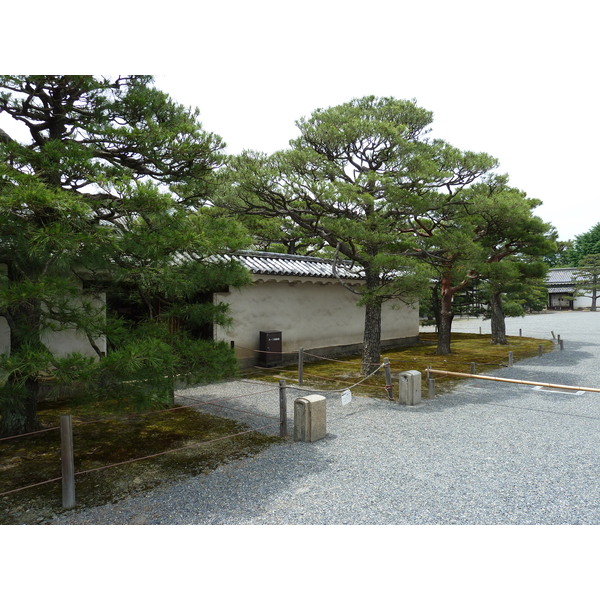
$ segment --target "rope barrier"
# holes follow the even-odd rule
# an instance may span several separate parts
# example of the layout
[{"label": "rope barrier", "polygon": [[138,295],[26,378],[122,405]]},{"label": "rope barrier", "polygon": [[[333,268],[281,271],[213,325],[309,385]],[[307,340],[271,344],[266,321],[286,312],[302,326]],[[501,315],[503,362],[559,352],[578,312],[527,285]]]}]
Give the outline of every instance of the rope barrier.
[{"label": "rope barrier", "polygon": [[[205,401],[143,413],[136,413],[128,415],[108,417],[91,421],[81,421],[77,425],[88,425],[111,421],[118,419],[130,419],[134,417],[143,417],[197,407],[205,405],[211,405],[224,410],[230,410],[252,415],[264,419],[278,421],[280,417],[273,417],[255,412],[218,404],[218,403],[266,393],[264,389],[256,392],[222,398],[215,401]],[[268,425],[230,435],[186,446],[185,448],[177,448],[154,454],[97,468],[75,473],[75,475],[79,475],[116,466],[139,461],[190,448],[258,431],[272,427],[272,423]],[[61,481],[63,477],[58,477],[0,493],[3,496],[47,484]],[[54,427],[34,432],[1,438],[1,440],[14,439],[60,429],[60,427]],[[194,397],[177,394],[178,398],[194,401]],[[280,387],[267,384],[261,384],[268,387],[274,391]]]},{"label": "rope barrier", "polygon": [[[258,381],[246,379],[243,379],[242,382],[248,384],[256,385],[260,385],[269,387],[274,390],[279,390],[279,385],[275,386],[272,384],[262,381]],[[287,381],[287,378],[282,377],[281,379],[283,379]]]},{"label": "rope barrier", "polygon": [[[190,449],[216,442],[267,429],[272,427],[272,424],[267,425],[249,430],[247,430],[219,438],[212,439],[178,448],[170,449],[162,452],[149,455],[98,467],[77,472],[73,475],[77,476],[114,467],[141,461],[176,452]],[[0,496],[4,496],[35,487],[60,481],[64,478],[61,477],[56,478],[10,490],[4,492],[0,492]]]},{"label": "rope barrier", "polygon": [[[198,403],[185,405],[141,413],[133,413],[126,415],[115,415],[90,421],[77,421],[77,425],[87,425],[111,421],[118,419],[123,420],[130,419],[136,417],[146,417],[146,416],[182,410],[206,404],[206,402],[200,402]],[[227,398],[219,399],[224,401],[229,400],[233,400],[249,396],[261,394],[262,391]],[[176,393],[178,397],[192,400],[196,397],[186,396]],[[274,385],[272,389],[277,389]]]},{"label": "rope barrier", "polygon": [[266,367],[258,365],[254,365],[252,368],[260,372],[261,371],[272,371],[285,372],[280,366]]},{"label": "rope barrier", "polygon": [[[249,414],[263,418],[274,419],[279,419],[279,417],[269,417],[263,414],[258,413],[250,411],[246,411],[242,409],[239,409],[228,406],[224,406],[217,404],[217,402],[206,401],[196,406],[205,405],[211,405],[220,408]],[[230,400],[235,398],[224,399],[225,400]],[[185,406],[185,408],[189,408],[192,406]],[[224,400],[222,398],[218,401]],[[261,391],[256,393],[262,393]]]},{"label": "rope barrier", "polygon": [[[312,378],[320,379],[325,381],[338,382],[343,382],[343,379],[337,379],[329,378],[321,376],[309,374],[307,378],[309,379]],[[381,389],[381,386],[370,384],[362,384],[360,382],[351,385],[354,387],[357,385],[362,385],[363,387],[367,387],[375,389]],[[349,389],[348,387],[343,389]],[[329,391],[334,391],[333,389]],[[317,391],[319,390],[314,390]]]},{"label": "rope barrier", "polygon": [[50,483],[61,481],[62,477],[57,478],[40,482],[19,488],[0,493],[0,496],[4,496],[31,488],[36,487]]},{"label": "rope barrier", "polygon": [[176,452],[190,449],[216,442],[263,430],[272,427],[270,423],[269,425],[247,430],[219,438],[204,441],[189,445],[184,447],[167,450],[162,452],[112,464],[81,471],[75,473],[75,476],[103,470],[114,467],[141,461]]},{"label": "rope barrier", "polygon": [[[361,384],[368,379],[377,373],[380,369],[384,367],[384,363],[382,363],[377,369],[358,382],[351,385],[338,390],[339,389],[329,390],[317,390],[312,388],[308,388],[312,391],[319,391],[324,393],[341,392],[351,389]],[[304,389],[293,386],[287,386],[293,389]],[[331,380],[334,381],[341,381],[339,380]],[[374,385],[369,387],[375,387]]]},{"label": "rope barrier", "polygon": [[[126,415],[114,415],[89,421],[77,419],[77,425],[87,425],[111,421],[118,419],[123,420],[135,417],[143,417],[162,413],[173,412],[205,404],[205,402],[201,402],[196,404],[182,406],[141,413],[133,413]],[[61,428],[57,426],[27,433],[4,437],[0,438],[0,441],[6,441],[58,430]],[[237,399],[253,395],[257,395],[264,392],[261,391],[222,399],[224,401]],[[185,396],[177,394],[180,398],[193,399],[193,397]],[[261,385],[270,386],[274,390],[279,389],[275,386],[271,386],[265,383]]]},{"label": "rope barrier", "polygon": [[[321,360],[342,363],[347,364],[351,364],[355,366],[360,366],[363,364],[360,358],[358,358],[353,361],[345,361],[341,360],[317,355],[304,351],[304,355],[313,357]],[[379,363],[363,363],[370,366],[379,365]]]},{"label": "rope barrier", "polygon": [[[272,417],[254,412],[223,405],[219,403],[265,393],[263,389],[254,393],[245,394],[219,399],[215,401],[201,401],[186,405],[142,413],[135,413],[131,415],[122,415],[121,419],[130,419],[134,417],[142,417],[208,405],[223,409],[247,414],[257,417],[274,421],[278,420],[282,417]],[[192,448],[254,432],[257,432],[272,427],[271,424],[227,436],[190,445],[183,448],[176,448],[138,458],[99,467],[76,472],[75,476],[89,473],[153,458],[186,449]],[[334,392],[341,392],[362,385],[385,366],[381,363],[375,370],[359,381],[355,383],[338,390],[318,390],[310,387],[311,391]],[[63,477],[59,477],[0,493],[3,496],[47,484],[61,481]],[[2,438],[8,440],[60,429],[59,426],[35,432]],[[91,421],[81,421],[79,425],[87,425],[114,420],[119,417],[112,416]],[[279,388],[274,386],[260,382],[251,382],[274,390]],[[188,400],[192,400],[196,398],[178,393],[177,398]],[[315,378],[332,381],[341,381],[339,380],[314,375]],[[303,389],[295,386],[285,386],[294,389]],[[334,362],[347,362],[334,359]]]},{"label": "rope barrier", "polygon": [[234,349],[241,349],[257,353],[264,354],[269,354],[284,355],[282,354],[297,355],[299,351],[289,351],[283,352],[273,351],[259,350],[251,348],[236,345]]},{"label": "rope barrier", "polygon": [[4,441],[23,437],[40,434],[43,433],[60,429],[60,427],[51,427],[53,428],[49,428],[32,432],[5,437],[0,438],[0,441]]},{"label": "rope barrier", "polygon": [[[321,360],[340,363],[347,364],[357,365],[360,366],[360,359],[358,359],[354,361],[345,361],[328,357],[319,356],[305,351],[303,355],[308,356]],[[380,363],[375,363],[378,364]]]}]

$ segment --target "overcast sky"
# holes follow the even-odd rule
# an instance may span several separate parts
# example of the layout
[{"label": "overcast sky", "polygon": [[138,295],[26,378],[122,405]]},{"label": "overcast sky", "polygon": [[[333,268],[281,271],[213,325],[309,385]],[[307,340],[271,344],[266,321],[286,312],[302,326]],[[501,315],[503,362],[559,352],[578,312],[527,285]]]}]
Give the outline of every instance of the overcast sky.
[{"label": "overcast sky", "polygon": [[[158,87],[172,95],[179,102],[199,108],[205,128],[223,137],[231,154],[250,148],[269,152],[286,147],[289,140],[297,135],[295,120],[314,111],[368,94],[410,99],[434,113],[433,134],[462,149],[487,152],[500,160],[499,172],[509,174],[511,184],[544,203],[536,212],[558,229],[560,239],[571,239],[600,221],[600,193],[596,181],[600,127],[598,79],[599,40],[595,4],[589,0],[564,2],[527,0],[492,2],[468,0],[369,0],[306,0],[302,3],[265,0],[225,0],[191,3],[175,0],[159,5],[112,1],[99,5],[91,21],[83,21],[78,3],[67,1],[55,36],[43,18],[57,19],[49,7],[41,8],[36,25],[43,40],[43,51],[24,60],[12,54],[3,72],[29,71],[153,73]],[[10,29],[8,35],[22,40],[22,31]]]}]

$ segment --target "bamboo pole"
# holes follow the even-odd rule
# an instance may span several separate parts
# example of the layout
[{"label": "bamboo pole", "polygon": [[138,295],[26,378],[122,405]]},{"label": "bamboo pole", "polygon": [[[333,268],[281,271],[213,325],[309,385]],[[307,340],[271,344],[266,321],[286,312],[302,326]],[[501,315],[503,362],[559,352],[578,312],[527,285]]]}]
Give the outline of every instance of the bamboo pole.
[{"label": "bamboo pole", "polygon": [[429,369],[430,373],[445,375],[479,379],[502,382],[512,383],[526,385],[548,387],[548,388],[565,389],[579,391],[596,392],[600,393],[600,389],[596,388],[592,388],[554,384],[521,380],[517,380],[497,377],[478,375],[438,370],[433,369]]}]

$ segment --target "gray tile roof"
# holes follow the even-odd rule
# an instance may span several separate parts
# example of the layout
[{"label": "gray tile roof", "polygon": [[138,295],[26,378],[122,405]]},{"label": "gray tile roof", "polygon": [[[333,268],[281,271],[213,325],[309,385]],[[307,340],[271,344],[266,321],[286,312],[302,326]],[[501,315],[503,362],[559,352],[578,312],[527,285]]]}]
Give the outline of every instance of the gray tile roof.
[{"label": "gray tile roof", "polygon": [[574,292],[576,281],[585,281],[585,276],[581,274],[577,276],[576,272],[579,270],[574,267],[569,267],[567,268],[562,268],[550,269],[547,275],[546,282],[548,286],[548,293],[557,293]]},{"label": "gray tile roof", "polygon": [[549,285],[572,284],[574,275],[574,272],[578,269],[574,268],[557,268],[553,269],[549,269],[547,276],[547,282]]},{"label": "gray tile roof", "polygon": [[[257,274],[326,278],[336,278],[333,270],[334,260],[310,256],[303,256],[253,251],[239,251],[229,256],[249,269],[252,273]],[[343,279],[359,280],[363,278],[362,269],[357,265],[353,265],[347,261],[338,260],[336,269],[338,276]]]}]

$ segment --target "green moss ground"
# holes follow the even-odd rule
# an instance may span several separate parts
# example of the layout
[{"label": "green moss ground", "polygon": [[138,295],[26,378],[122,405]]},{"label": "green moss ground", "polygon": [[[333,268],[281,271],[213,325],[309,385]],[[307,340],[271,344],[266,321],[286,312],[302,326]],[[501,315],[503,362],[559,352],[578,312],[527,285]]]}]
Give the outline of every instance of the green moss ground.
[{"label": "green moss ground", "polygon": [[[130,415],[122,413],[110,414],[110,407],[54,400],[43,403],[38,414],[42,428],[57,427],[61,414],[73,414],[73,441],[76,473],[163,452],[169,453],[156,457],[76,476],[77,508],[114,502],[128,495],[155,487],[161,484],[212,470],[221,464],[258,452],[267,445],[278,442],[279,438],[253,432],[217,441],[207,442],[242,432],[247,429],[234,421],[201,413],[191,408],[146,414]],[[59,431],[54,430],[35,435],[0,442],[0,493],[61,476]],[[58,481],[0,497],[0,524],[28,524],[39,523],[63,511],[61,485]]]},{"label": "green moss ground", "polygon": [[[491,345],[491,335],[453,333],[452,338],[452,354],[443,356],[436,354],[437,334],[424,332],[420,337],[420,345],[400,348],[383,352],[381,356],[389,359],[393,375],[403,371],[412,370],[419,370],[424,378],[428,365],[432,369],[466,373],[470,373],[471,363],[476,363],[476,373],[482,373],[508,365],[508,352],[513,352],[514,362],[537,355],[539,344],[543,346],[543,352],[551,352],[554,348],[553,341],[522,337],[508,337],[509,345]],[[303,378],[304,386],[316,389],[340,389],[356,383],[362,379],[360,374],[361,360],[358,355],[337,360],[324,360],[305,363]],[[277,369],[257,369],[246,371],[247,376],[270,381],[275,381],[282,378],[291,383],[297,381],[298,375],[297,369],[294,365]],[[355,394],[386,398],[385,379],[382,370],[373,377],[352,389]],[[436,375],[436,393],[442,393],[448,391],[465,380],[454,377]]]}]

